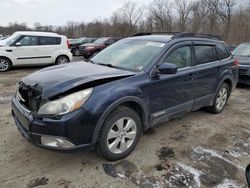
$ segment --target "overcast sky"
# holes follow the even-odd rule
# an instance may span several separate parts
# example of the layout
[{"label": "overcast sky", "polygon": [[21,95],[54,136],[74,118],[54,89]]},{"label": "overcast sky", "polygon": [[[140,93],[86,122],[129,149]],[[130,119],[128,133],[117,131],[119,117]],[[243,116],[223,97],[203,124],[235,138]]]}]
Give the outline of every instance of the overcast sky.
[{"label": "overcast sky", "polygon": [[[50,25],[61,25],[65,24],[69,21],[82,22],[82,21],[87,22],[92,20],[96,18],[98,19],[109,18],[113,11],[122,6],[126,2],[123,0],[0,0],[0,26],[6,26],[10,22],[27,23],[29,27],[34,25],[34,23],[39,22],[43,25],[47,24]],[[136,0],[137,4],[140,5],[144,4],[147,5],[150,0]]]}]

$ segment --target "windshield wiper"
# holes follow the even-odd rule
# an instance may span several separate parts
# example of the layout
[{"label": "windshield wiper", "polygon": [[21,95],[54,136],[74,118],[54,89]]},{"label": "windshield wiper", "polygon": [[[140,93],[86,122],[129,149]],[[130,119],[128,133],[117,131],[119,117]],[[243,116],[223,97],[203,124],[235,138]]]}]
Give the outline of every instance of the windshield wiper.
[{"label": "windshield wiper", "polygon": [[90,59],[90,60],[87,61],[91,63],[94,64],[96,63],[94,61]]},{"label": "windshield wiper", "polygon": [[113,68],[117,68],[117,67],[111,64],[99,63],[96,64],[100,65],[105,66]]}]

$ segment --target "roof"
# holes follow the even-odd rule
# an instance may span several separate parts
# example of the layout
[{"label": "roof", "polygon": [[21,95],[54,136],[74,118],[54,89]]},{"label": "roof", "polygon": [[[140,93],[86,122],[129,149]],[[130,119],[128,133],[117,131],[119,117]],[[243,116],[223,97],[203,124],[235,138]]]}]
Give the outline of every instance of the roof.
[{"label": "roof", "polygon": [[138,33],[131,36],[134,39],[140,39],[149,40],[157,42],[168,42],[172,40],[178,40],[176,39],[182,40],[186,40],[184,41],[191,40],[210,41],[219,43],[223,43],[222,39],[220,36],[211,34],[201,34],[197,33],[177,32],[154,32],[150,33]]},{"label": "roof", "polygon": [[13,34],[25,35],[29,35],[42,36],[60,36],[58,34],[50,32],[46,32],[34,31],[18,31]]},{"label": "roof", "polygon": [[148,40],[158,42],[162,42],[166,43],[170,41],[171,40],[172,40],[173,35],[142,35],[144,36],[140,36],[130,37],[134,39]]}]

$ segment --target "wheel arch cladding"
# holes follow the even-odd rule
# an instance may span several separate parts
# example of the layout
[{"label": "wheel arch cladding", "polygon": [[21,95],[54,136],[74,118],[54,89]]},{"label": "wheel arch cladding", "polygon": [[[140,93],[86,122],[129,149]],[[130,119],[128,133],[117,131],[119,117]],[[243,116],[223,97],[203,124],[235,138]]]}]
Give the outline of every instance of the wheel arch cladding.
[{"label": "wheel arch cladding", "polygon": [[118,107],[121,106],[126,106],[136,111],[140,117],[142,122],[142,127],[144,130],[147,129],[149,120],[149,113],[146,106],[142,100],[136,97],[125,97],[111,104],[102,115],[98,122],[94,132],[93,141],[92,139],[92,144],[96,144],[98,138],[99,132],[103,123],[109,114]]}]

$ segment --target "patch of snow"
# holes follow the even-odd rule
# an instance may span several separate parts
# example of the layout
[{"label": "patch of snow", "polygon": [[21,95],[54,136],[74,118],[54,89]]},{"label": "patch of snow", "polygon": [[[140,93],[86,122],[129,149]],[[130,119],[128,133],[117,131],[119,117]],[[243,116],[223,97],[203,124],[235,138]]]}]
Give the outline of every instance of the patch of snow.
[{"label": "patch of snow", "polygon": [[238,158],[242,156],[242,155],[234,151],[230,151],[229,154],[230,155],[235,158]]},{"label": "patch of snow", "polygon": [[238,168],[242,170],[245,170],[245,168],[239,165],[235,164],[229,160],[225,158],[216,151],[211,149],[206,149],[199,146],[197,147],[193,147],[193,151],[197,154],[199,154],[204,155],[202,156],[203,157],[199,159],[201,159],[205,157],[206,158],[206,156],[204,156],[206,154],[207,154],[207,157],[215,157],[219,158],[227,162],[228,163],[232,164],[232,165],[237,167]]},{"label": "patch of snow", "polygon": [[6,102],[11,101],[12,97],[13,96],[0,96],[0,102]]},{"label": "patch of snow", "polygon": [[216,187],[219,188],[237,188],[244,187],[239,185],[235,182],[235,181],[227,179],[224,179],[224,181]]},{"label": "patch of snow", "polygon": [[248,133],[250,133],[250,130],[246,129],[247,128],[243,128],[241,129]]},{"label": "patch of snow", "polygon": [[203,173],[202,172],[190,166],[185,165],[180,163],[176,163],[187,172],[193,175],[194,179],[194,180],[198,186],[199,188],[201,185],[200,177]]}]

